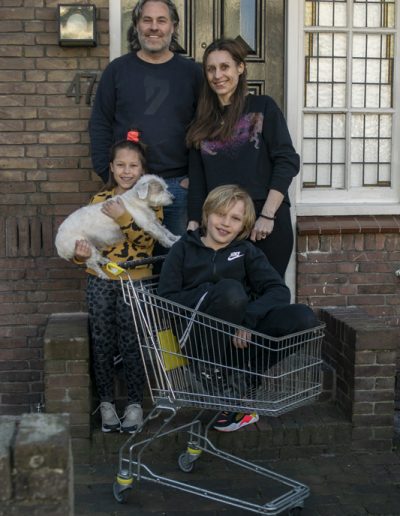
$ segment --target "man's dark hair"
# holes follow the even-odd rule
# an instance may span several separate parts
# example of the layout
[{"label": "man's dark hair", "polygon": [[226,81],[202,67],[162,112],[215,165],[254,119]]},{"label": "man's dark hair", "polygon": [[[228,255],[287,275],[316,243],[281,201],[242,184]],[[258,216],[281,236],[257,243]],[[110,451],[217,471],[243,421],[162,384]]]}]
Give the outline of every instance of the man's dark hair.
[{"label": "man's dark hair", "polygon": [[175,29],[171,39],[170,50],[174,52],[180,49],[178,42],[178,33],[179,17],[177,9],[174,3],[170,0],[140,0],[132,10],[132,23],[129,29],[128,28],[127,38],[129,45],[130,51],[140,50],[141,47],[139,41],[137,33],[137,23],[142,15],[143,7],[147,2],[152,1],[160,2],[165,4],[168,8],[170,17]]}]

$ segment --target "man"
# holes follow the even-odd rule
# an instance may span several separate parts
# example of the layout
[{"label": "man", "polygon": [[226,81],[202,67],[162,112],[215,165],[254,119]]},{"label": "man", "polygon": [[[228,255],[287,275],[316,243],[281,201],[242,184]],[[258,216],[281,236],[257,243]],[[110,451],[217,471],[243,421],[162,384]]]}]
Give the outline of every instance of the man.
[{"label": "man", "polygon": [[149,171],[157,174],[165,179],[171,192],[175,198],[173,205],[164,209],[164,223],[173,234],[184,234],[187,223],[186,205],[187,201],[187,150],[185,144],[186,131],[194,115],[202,79],[201,67],[196,63],[177,54],[177,33],[179,18],[176,7],[171,0],[140,0],[134,8],[132,14],[132,25],[128,33],[131,52],[112,61],[104,71],[98,87],[90,122],[90,134],[93,166],[97,174],[106,182],[109,174],[109,150],[114,142],[125,138],[129,129],[139,129],[141,141],[149,146],[148,151]]}]

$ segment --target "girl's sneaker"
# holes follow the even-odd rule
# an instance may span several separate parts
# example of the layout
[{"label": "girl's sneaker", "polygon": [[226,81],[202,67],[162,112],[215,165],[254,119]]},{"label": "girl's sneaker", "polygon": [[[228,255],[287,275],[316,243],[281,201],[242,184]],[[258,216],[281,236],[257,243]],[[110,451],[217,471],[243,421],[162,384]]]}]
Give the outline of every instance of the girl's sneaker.
[{"label": "girl's sneaker", "polygon": [[121,423],[119,418],[116,412],[114,403],[109,402],[101,402],[100,404],[93,413],[94,414],[100,409],[102,421],[102,432],[108,433],[114,431],[119,431]]},{"label": "girl's sneaker", "polygon": [[259,420],[259,416],[254,412],[250,414],[239,413],[231,412],[221,412],[216,422],[213,426],[214,429],[223,432],[232,432],[240,429],[250,424],[255,423]]},{"label": "girl's sneaker", "polygon": [[138,404],[129,404],[125,409],[124,415],[122,418],[123,421],[121,425],[121,431],[130,433],[134,433],[141,426],[143,422],[143,412],[142,407]]}]

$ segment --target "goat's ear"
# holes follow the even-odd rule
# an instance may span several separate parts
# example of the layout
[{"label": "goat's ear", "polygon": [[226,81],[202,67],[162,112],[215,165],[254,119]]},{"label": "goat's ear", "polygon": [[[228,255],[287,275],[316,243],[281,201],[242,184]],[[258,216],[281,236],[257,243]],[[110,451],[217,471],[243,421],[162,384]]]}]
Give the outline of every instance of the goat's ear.
[{"label": "goat's ear", "polygon": [[143,199],[142,200],[147,198],[148,194],[149,183],[145,182],[137,185],[137,192],[139,199]]}]

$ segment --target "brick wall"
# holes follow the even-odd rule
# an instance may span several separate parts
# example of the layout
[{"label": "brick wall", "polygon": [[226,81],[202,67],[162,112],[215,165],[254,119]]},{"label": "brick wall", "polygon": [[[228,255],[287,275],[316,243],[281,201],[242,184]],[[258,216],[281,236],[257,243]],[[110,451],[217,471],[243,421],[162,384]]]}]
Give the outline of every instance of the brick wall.
[{"label": "brick wall", "polygon": [[361,309],[354,307],[321,309],[320,315],[326,326],[324,349],[324,358],[336,370],[336,401],[352,424],[352,448],[359,450],[391,450],[393,443],[394,425],[396,359],[400,328],[386,325],[383,320],[372,317]]},{"label": "brick wall", "polygon": [[20,417],[14,416],[0,416],[0,516],[21,515],[35,515],[70,516],[74,515],[73,462],[72,458],[68,422],[68,417],[64,415],[42,414],[25,414]]},{"label": "brick wall", "polygon": [[298,301],[308,303],[314,308],[330,306],[359,306],[370,315],[384,318],[397,326],[400,313],[400,279],[395,276],[395,271],[400,268],[400,216],[353,216],[351,217],[299,217],[297,221],[297,291]]},{"label": "brick wall", "polygon": [[[37,404],[42,402],[43,384],[43,332],[48,315],[55,312],[74,312],[84,309],[84,273],[74,266],[55,258],[53,244],[55,231],[61,220],[75,208],[87,202],[91,194],[98,189],[99,183],[91,170],[87,127],[90,108],[85,99],[87,88],[86,80],[81,79],[82,95],[77,104],[74,97],[67,97],[66,92],[76,73],[95,73],[98,77],[108,62],[108,0],[97,0],[98,47],[92,48],[59,48],[56,16],[58,0],[2,0],[0,8],[0,280],[0,414],[18,414],[29,411]],[[70,0],[66,3],[80,3],[80,0]]]}]

